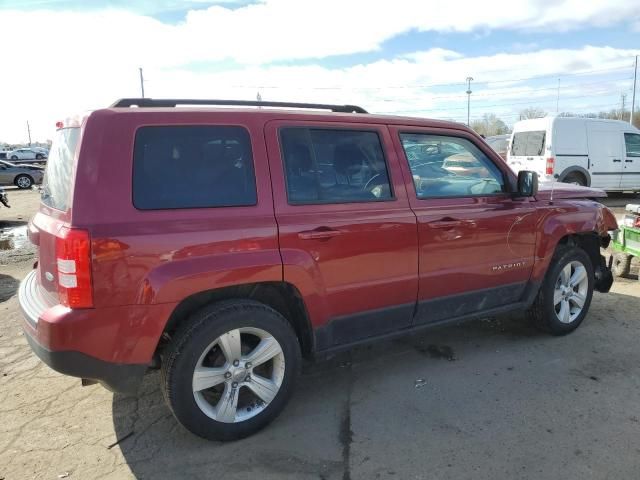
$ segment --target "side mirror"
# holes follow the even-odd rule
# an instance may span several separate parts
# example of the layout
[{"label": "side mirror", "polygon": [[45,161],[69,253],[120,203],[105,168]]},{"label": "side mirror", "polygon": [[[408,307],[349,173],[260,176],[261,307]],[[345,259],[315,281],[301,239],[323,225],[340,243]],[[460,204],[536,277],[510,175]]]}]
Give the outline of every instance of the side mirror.
[{"label": "side mirror", "polygon": [[517,196],[522,197],[532,197],[536,195],[538,191],[538,176],[536,172],[523,170],[518,173],[517,188]]}]

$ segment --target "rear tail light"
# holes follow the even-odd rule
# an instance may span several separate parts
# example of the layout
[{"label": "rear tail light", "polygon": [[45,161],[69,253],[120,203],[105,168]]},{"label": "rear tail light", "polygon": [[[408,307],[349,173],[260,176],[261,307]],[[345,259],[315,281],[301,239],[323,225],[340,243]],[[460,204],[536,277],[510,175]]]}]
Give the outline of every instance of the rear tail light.
[{"label": "rear tail light", "polygon": [[546,172],[544,172],[548,175],[553,175],[554,171],[555,158],[551,157],[546,159]]},{"label": "rear tail light", "polygon": [[58,291],[61,303],[71,308],[88,308],[93,307],[93,300],[91,274],[91,245],[89,232],[81,229],[72,229],[63,227],[56,239],[56,251],[58,282]]},{"label": "rear tail light", "polygon": [[640,216],[635,217],[634,228],[640,228]]}]

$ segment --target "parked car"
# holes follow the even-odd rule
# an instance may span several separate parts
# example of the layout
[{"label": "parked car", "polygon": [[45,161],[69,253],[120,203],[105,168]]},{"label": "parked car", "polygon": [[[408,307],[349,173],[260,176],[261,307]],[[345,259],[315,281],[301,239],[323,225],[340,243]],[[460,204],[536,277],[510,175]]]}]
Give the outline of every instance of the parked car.
[{"label": "parked car", "polygon": [[[433,325],[523,310],[537,326],[557,336],[574,331],[586,317],[594,289],[606,293],[614,280],[599,250],[608,244],[617,219],[605,206],[587,199],[606,196],[602,190],[564,185],[538,190],[536,173],[523,171],[516,176],[479,136],[462,124],[432,120],[368,115],[361,107],[263,102],[125,99],[76,121],[68,121],[57,131],[46,171],[41,207],[29,224],[29,239],[39,247],[39,261],[20,285],[18,297],[24,316],[23,328],[31,348],[46,364],[65,374],[100,382],[116,392],[134,392],[149,368],[161,368],[161,390],[176,419],[190,431],[205,438],[227,440],[242,438],[264,427],[281,412],[291,394],[304,357],[319,359],[361,343],[412,333]],[[487,171],[485,179],[457,175],[442,167],[447,151],[465,152]],[[201,108],[172,108],[183,103]]]},{"label": "parked car", "polygon": [[506,161],[508,152],[509,142],[512,134],[505,134],[503,135],[499,135],[487,137],[486,141],[492,149],[498,153],[502,159]]},{"label": "parked car", "polygon": [[523,169],[536,171],[543,180],[552,181],[557,178],[559,182],[571,183],[583,186],[591,186],[610,191],[640,191],[640,131],[628,123],[616,120],[563,117],[547,117],[517,122],[514,126],[508,158],[508,163],[516,172]]},{"label": "parked car", "polygon": [[44,175],[44,171],[41,167],[35,166],[17,165],[11,162],[0,160],[0,185],[14,185],[22,189],[26,189],[30,188],[35,184],[41,183]]},{"label": "parked car", "polygon": [[7,153],[7,158],[13,161],[28,160],[43,160],[47,158],[47,153],[37,150],[33,148],[21,148],[13,150]]}]

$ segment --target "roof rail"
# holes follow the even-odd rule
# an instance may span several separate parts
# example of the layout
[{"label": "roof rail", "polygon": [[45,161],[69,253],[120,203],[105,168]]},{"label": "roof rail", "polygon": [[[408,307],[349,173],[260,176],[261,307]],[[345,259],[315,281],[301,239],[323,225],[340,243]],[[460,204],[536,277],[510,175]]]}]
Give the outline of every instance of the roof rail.
[{"label": "roof rail", "polygon": [[276,107],[313,109],[330,110],[334,112],[351,113],[368,113],[364,108],[354,105],[339,105],[289,102],[261,101],[233,100],[182,99],[163,99],[141,98],[125,98],[117,101],[110,106],[113,108],[137,106],[140,107],[175,107],[178,105],[214,105],[237,106]]}]

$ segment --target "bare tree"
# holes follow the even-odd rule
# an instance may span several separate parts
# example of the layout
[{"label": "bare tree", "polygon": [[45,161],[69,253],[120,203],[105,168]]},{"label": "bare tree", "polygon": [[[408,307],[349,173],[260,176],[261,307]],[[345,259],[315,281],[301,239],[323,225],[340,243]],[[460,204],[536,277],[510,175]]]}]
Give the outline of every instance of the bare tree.
[{"label": "bare tree", "polygon": [[529,107],[520,111],[520,119],[532,119],[545,117],[548,113],[540,108],[536,107]]},{"label": "bare tree", "polygon": [[479,134],[486,136],[491,136],[509,133],[510,131],[509,127],[493,113],[489,114],[485,113],[482,118],[471,122],[471,128]]}]

